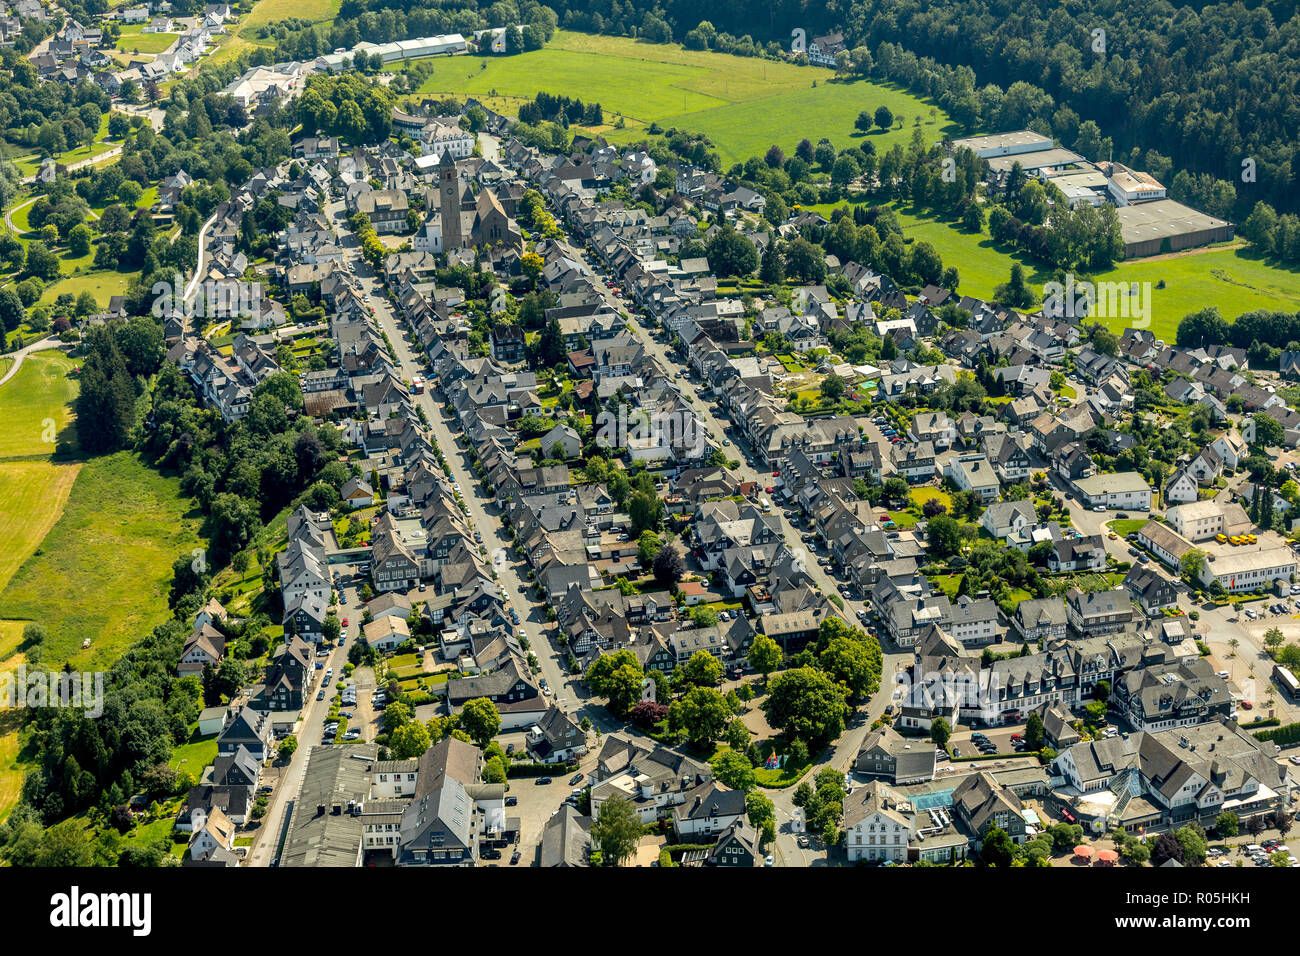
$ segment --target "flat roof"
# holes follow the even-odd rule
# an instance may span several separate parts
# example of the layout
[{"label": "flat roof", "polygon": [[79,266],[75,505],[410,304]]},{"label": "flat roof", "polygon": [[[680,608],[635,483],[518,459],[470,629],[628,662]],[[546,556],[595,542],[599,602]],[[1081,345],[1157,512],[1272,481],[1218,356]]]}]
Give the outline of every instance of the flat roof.
[{"label": "flat roof", "polygon": [[1049,175],[1050,181],[1063,190],[1069,186],[1104,190],[1107,186],[1107,180],[1104,174],[1094,168],[1090,169],[1063,171]]},{"label": "flat roof", "polygon": [[1162,199],[1117,208],[1123,241],[1129,244],[1224,227],[1230,225],[1227,221],[1203,213],[1170,199]]},{"label": "flat roof", "polygon": [[1051,138],[1030,130],[1022,130],[957,139],[952,142],[954,148],[968,148],[977,153],[987,150],[995,150],[1015,146],[1052,142]]},{"label": "flat roof", "polygon": [[1067,149],[1053,148],[992,157],[987,160],[991,169],[997,172],[1009,171],[1016,162],[1026,171],[1035,171],[1041,168],[1073,165],[1087,162],[1084,156]]}]

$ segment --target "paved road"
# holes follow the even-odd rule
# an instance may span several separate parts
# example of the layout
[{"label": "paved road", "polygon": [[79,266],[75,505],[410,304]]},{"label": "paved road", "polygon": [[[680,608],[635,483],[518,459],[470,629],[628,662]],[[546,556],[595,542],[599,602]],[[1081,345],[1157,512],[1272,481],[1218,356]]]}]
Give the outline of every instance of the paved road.
[{"label": "paved road", "polygon": [[[15,359],[13,363],[0,380],[0,385],[4,385],[17,373],[27,355],[34,352],[55,349],[71,350],[71,345],[53,337],[45,338],[26,346],[19,350],[7,354]],[[0,341],[4,337],[0,336]]]},{"label": "paved road", "polygon": [[[912,654],[898,648],[882,633],[882,684],[877,693],[857,710],[850,726],[831,749],[820,758],[802,779],[807,779],[827,765],[841,771],[849,771],[874,718],[882,714],[893,693],[893,675],[912,661]],[[679,390],[691,403],[705,428],[719,439],[726,435],[725,420],[715,413],[715,408],[700,398],[692,382],[695,378],[676,353],[633,313],[628,313],[628,326],[665,371],[677,371],[682,375]],[[795,785],[780,791],[763,791],[773,800],[777,822],[777,845],[773,854],[777,865],[802,866],[825,865],[826,853],[814,845],[806,849],[800,848],[791,826]],[[765,487],[773,480],[770,468],[765,471],[742,443],[723,447],[740,462],[733,471],[741,481],[753,481]],[[837,594],[846,583],[818,564],[813,554],[804,564],[814,586],[827,595]],[[779,509],[773,512],[779,520],[785,540],[792,549],[804,550],[800,531]],[[612,304],[626,312],[626,305],[609,287],[598,266],[594,270],[598,287]],[[868,606],[861,600],[845,599],[845,615],[853,620]],[[585,260],[584,253],[572,246],[567,246],[571,257]]]},{"label": "paved road", "polygon": [[13,214],[35,203],[39,196],[33,196],[33,197],[5,211],[3,220],[7,230],[15,236],[19,235],[19,231],[14,225],[11,218]]},{"label": "paved road", "polygon": [[198,260],[195,272],[187,284],[183,294],[183,300],[187,305],[192,303],[194,295],[206,268],[206,260],[210,257],[204,240],[209,229],[218,217],[216,212],[202,225],[197,241],[198,253]]},{"label": "paved road", "polygon": [[[589,717],[595,726],[605,732],[623,729],[624,725],[610,716],[603,707],[581,694],[564,666],[567,658],[553,642],[556,626],[545,619],[544,605],[536,600],[534,590],[521,594],[521,586],[527,581],[528,565],[511,550],[511,539],[502,522],[500,508],[471,472],[470,461],[458,423],[444,402],[430,391],[413,397],[425,411],[433,435],[449,464],[451,481],[459,485],[471,525],[482,537],[487,561],[496,571],[507,602],[517,609],[532,652],[537,656],[541,671],[561,708],[572,715]],[[419,355],[385,295],[382,280],[360,256],[358,243],[347,227],[341,202],[329,206],[350,266],[375,313],[375,318],[392,343],[401,377],[406,380],[427,372],[427,361]]]},{"label": "paved road", "polygon": [[[304,708],[297,737],[299,745],[287,766],[273,766],[264,775],[264,780],[275,780],[262,825],[256,832],[254,845],[250,852],[246,866],[269,866],[278,853],[280,840],[287,824],[288,815],[301,787],[309,755],[317,747],[321,746],[325,718],[328,713],[332,693],[329,689],[342,672],[347,659],[346,644],[333,649],[328,657],[318,657],[335,671],[324,700],[317,701],[316,694],[322,685],[323,671],[317,671]],[[349,630],[355,631],[355,620]]]}]

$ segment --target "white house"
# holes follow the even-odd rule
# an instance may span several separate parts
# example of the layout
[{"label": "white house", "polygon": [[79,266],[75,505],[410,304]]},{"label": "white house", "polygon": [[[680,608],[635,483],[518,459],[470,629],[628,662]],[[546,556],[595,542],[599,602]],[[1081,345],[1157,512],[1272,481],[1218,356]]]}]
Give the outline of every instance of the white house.
[{"label": "white house", "polygon": [[950,460],[944,471],[945,476],[953,480],[960,490],[971,492],[984,501],[994,501],[1000,492],[1000,484],[992,466],[983,455],[957,457]]},{"label": "white house", "polygon": [[1022,500],[1007,502],[995,502],[987,507],[980,520],[980,526],[996,539],[1002,540],[1035,524],[1036,515],[1033,502]]},{"label": "white house", "polygon": [[1184,504],[1197,501],[1199,497],[1199,486],[1195,477],[1183,469],[1179,469],[1170,476],[1165,488],[1165,505]]},{"label": "white house", "polygon": [[1094,475],[1076,480],[1074,485],[1086,506],[1093,507],[1101,505],[1109,509],[1129,509],[1147,512],[1150,508],[1151,490],[1145,479],[1138,472],[1120,472]]}]

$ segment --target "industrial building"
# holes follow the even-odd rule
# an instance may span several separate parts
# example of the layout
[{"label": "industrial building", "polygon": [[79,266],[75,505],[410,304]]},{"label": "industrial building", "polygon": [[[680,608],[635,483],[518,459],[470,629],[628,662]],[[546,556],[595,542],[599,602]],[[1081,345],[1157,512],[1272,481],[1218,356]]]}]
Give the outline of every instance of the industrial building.
[{"label": "industrial building", "polygon": [[1168,198],[1117,208],[1126,258],[1137,258],[1178,251],[1211,243],[1231,240],[1234,235],[1233,223],[1207,215]]}]

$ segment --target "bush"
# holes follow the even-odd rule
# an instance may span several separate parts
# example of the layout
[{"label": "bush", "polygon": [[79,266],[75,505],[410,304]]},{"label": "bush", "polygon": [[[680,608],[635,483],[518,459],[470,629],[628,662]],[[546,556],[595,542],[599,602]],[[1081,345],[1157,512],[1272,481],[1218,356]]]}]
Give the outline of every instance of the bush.
[{"label": "bush", "polygon": [[1279,726],[1276,730],[1265,730],[1254,734],[1255,738],[1263,741],[1270,741],[1281,746],[1286,746],[1300,741],[1300,723],[1294,723],[1283,726]]}]

